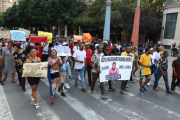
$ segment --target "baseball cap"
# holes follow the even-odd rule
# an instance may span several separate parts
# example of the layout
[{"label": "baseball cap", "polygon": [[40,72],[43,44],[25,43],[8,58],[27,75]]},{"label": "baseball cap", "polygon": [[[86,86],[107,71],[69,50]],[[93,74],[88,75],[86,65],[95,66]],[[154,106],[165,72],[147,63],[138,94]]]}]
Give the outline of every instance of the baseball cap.
[{"label": "baseball cap", "polygon": [[89,45],[89,43],[85,43],[85,45]]},{"label": "baseball cap", "polygon": [[67,45],[68,43],[67,42],[63,42],[63,45]]}]

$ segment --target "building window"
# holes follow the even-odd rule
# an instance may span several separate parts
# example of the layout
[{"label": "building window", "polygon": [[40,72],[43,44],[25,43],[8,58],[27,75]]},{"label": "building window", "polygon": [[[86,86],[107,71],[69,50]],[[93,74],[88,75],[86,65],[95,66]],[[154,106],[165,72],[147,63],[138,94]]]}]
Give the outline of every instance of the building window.
[{"label": "building window", "polygon": [[176,28],[176,24],[178,15],[178,13],[170,13],[172,14],[167,14],[166,23],[164,37],[164,39],[174,39],[175,32]]}]

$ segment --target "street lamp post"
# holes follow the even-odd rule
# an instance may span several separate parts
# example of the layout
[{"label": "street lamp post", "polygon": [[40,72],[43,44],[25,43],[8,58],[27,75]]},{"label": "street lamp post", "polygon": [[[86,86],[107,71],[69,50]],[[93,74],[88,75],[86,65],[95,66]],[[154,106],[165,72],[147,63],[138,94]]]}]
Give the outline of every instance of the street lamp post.
[{"label": "street lamp post", "polygon": [[131,41],[134,42],[134,46],[138,46],[139,35],[139,31],[140,17],[140,0],[138,0],[137,3],[137,5],[134,19],[134,24],[133,28],[132,37]]},{"label": "street lamp post", "polygon": [[104,30],[103,40],[108,41],[110,40],[110,25],[111,11],[111,0],[107,0],[106,3],[107,4],[106,9],[105,21]]}]

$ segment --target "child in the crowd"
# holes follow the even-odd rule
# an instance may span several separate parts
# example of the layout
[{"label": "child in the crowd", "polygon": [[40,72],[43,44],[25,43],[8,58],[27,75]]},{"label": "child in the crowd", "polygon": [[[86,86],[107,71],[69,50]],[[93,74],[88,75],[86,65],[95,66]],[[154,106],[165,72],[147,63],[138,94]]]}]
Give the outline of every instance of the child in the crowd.
[{"label": "child in the crowd", "polygon": [[59,87],[58,92],[62,91],[61,92],[61,96],[66,97],[65,93],[63,92],[63,88],[66,78],[66,66],[64,57],[60,58],[62,59],[62,66],[60,68],[60,81],[61,85]]}]

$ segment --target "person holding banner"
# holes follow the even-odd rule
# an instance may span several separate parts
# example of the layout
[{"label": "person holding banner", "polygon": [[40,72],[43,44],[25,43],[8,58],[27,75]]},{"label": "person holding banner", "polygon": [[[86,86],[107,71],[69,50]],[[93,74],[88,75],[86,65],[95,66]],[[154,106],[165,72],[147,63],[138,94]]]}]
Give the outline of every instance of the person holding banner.
[{"label": "person holding banner", "polygon": [[[36,109],[40,109],[40,107],[37,101],[37,97],[36,93],[38,85],[39,85],[40,79],[39,77],[27,77],[28,83],[30,84],[32,91],[32,93],[30,97],[31,101],[35,101],[35,107]],[[29,51],[30,57],[23,63],[37,63],[41,62],[40,58],[38,57],[36,57],[36,53],[37,53],[35,49],[30,49],[30,53]],[[21,69],[24,70],[24,68]]]},{"label": "person holding banner", "polygon": [[[129,46],[126,47],[126,52],[122,52],[121,56],[129,56],[133,58],[133,63],[135,61],[134,54],[131,53],[131,47]],[[128,92],[128,89],[127,91],[126,86],[128,82],[128,80],[123,80],[121,83],[121,89],[120,93],[123,94],[124,94],[124,91]],[[132,75],[131,74],[131,76],[132,76]]]},{"label": "person holding banner", "polygon": [[[13,54],[15,51],[13,47],[13,41],[9,41],[8,43],[8,47],[5,49],[4,50],[2,54],[2,62],[3,62],[4,59],[4,66],[5,68],[4,67],[4,72],[5,76],[3,80],[5,82],[7,78],[7,75],[8,73],[11,74],[12,78],[12,83],[15,83],[14,79],[15,75],[15,70],[16,72],[15,67],[15,62],[12,61]],[[3,63],[0,63],[2,64],[3,66]]]},{"label": "person holding banner", "polygon": [[[104,56],[105,55],[101,52],[103,51],[102,46],[97,46],[97,53],[96,53],[92,56],[91,63],[91,67],[93,68],[92,71],[92,76],[91,91],[92,95],[94,93],[94,89],[95,85],[96,82],[99,77],[100,72],[101,74],[100,67],[100,58]],[[103,82],[100,83],[101,94],[101,98],[104,99],[108,99],[108,96],[105,95],[105,91]]]},{"label": "person holding banner", "polygon": [[15,47],[14,45],[15,51],[13,55],[12,62],[13,60],[16,64],[15,68],[16,66],[17,75],[18,73],[19,84],[22,88],[23,91],[25,91],[25,86],[26,78],[24,77],[22,77],[22,72],[21,68],[23,67],[23,63],[26,59],[28,54],[26,51],[22,50],[20,45],[16,44]]},{"label": "person holding banner", "polygon": [[[151,68],[150,64],[151,60],[151,54],[150,56],[151,51],[150,48],[146,48],[145,50],[145,54],[141,55],[139,62],[139,65],[141,65],[140,72],[140,82],[139,80],[140,86],[140,92],[148,91],[145,87],[148,82],[150,81],[151,77],[151,71],[150,66]],[[143,82],[142,84],[144,76],[146,79],[143,85]]]},{"label": "person holding banner", "polygon": [[51,80],[49,81],[51,81],[51,85],[49,85],[53,88],[49,91],[52,91],[50,92],[51,94],[51,102],[53,105],[54,101],[55,103],[54,98],[57,98],[56,94],[55,96],[56,89],[59,83],[59,79],[60,75],[59,71],[61,64],[62,66],[62,61],[60,57],[57,57],[57,51],[55,49],[51,49],[50,53],[50,57],[48,59],[48,66],[50,66],[50,76]]}]

